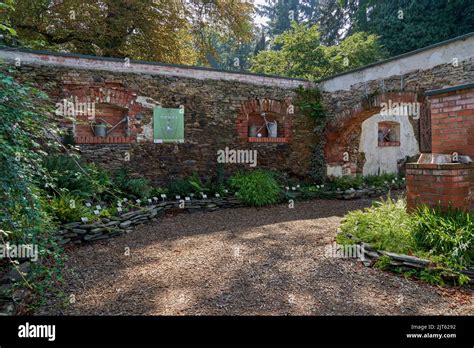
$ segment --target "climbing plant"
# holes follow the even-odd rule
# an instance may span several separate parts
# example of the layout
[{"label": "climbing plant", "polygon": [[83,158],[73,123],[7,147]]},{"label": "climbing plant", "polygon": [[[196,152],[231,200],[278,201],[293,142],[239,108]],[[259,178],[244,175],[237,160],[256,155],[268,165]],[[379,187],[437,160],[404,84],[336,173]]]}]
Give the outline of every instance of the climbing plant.
[{"label": "climbing plant", "polygon": [[[54,226],[50,217],[46,212],[45,193],[43,187],[51,184],[43,163],[48,154],[58,149],[59,144],[56,140],[59,131],[55,124],[51,107],[52,105],[45,93],[31,86],[18,82],[13,76],[13,71],[4,65],[0,65],[0,113],[2,117],[0,124],[0,243],[35,245],[38,251],[40,262],[36,262],[31,266],[31,275],[23,277],[22,284],[40,295],[48,288],[53,286],[59,278],[59,271],[62,266],[62,252],[53,238]],[[10,258],[11,266],[16,267],[18,261]],[[8,263],[4,262],[0,267],[6,267]]]},{"label": "climbing plant", "polygon": [[0,69],[0,111],[2,118],[0,125],[0,185],[1,189],[0,210],[0,229],[10,239],[19,240],[34,236],[44,228],[43,224],[46,218],[41,207],[41,201],[38,183],[44,172],[42,163],[47,153],[44,151],[45,147],[52,146],[55,141],[46,135],[44,129],[44,124],[50,124],[49,119],[48,98],[46,94],[32,87],[18,83],[11,75],[9,69]]},{"label": "climbing plant", "polygon": [[295,103],[301,112],[314,120],[315,124],[314,132],[318,135],[319,140],[312,148],[310,177],[317,182],[323,182],[326,177],[326,164],[324,154],[325,139],[324,132],[327,120],[327,116],[322,103],[322,95],[319,89],[315,88],[305,88],[301,86],[296,89],[297,96]]}]

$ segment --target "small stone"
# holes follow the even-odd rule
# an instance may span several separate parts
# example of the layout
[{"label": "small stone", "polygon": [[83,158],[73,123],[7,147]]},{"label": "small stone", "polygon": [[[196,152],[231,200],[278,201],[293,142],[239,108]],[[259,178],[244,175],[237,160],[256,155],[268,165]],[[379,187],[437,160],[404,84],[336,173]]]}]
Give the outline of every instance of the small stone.
[{"label": "small stone", "polygon": [[64,245],[70,242],[72,240],[69,238],[65,238],[58,241],[59,246],[60,245]]},{"label": "small stone", "polygon": [[103,227],[109,227],[118,225],[121,222],[119,221],[111,221],[103,225]]},{"label": "small stone", "polygon": [[0,316],[13,316],[15,313],[15,308],[14,303],[10,302],[7,302],[0,307]]},{"label": "small stone", "polygon": [[73,223],[69,223],[62,226],[62,228],[67,229],[69,229],[77,227],[82,224],[80,223],[82,222],[71,222]]},{"label": "small stone", "polygon": [[125,229],[129,227],[131,225],[132,221],[128,220],[124,222],[123,221],[120,225],[119,224],[120,228]]},{"label": "small stone", "polygon": [[71,232],[75,232],[74,233],[82,235],[87,233],[88,231],[85,229],[75,228],[71,230],[73,231]]},{"label": "small stone", "polygon": [[8,278],[11,282],[15,282],[19,281],[22,277],[26,277],[27,275],[30,271],[31,267],[30,262],[25,262],[16,267],[13,267],[11,271],[7,274],[6,278]]}]

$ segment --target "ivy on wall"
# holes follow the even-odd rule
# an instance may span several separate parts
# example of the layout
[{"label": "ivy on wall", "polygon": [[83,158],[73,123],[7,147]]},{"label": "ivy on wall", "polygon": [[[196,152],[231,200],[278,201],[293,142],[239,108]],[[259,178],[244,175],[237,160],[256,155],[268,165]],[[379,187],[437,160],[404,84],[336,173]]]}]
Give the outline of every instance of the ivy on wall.
[{"label": "ivy on wall", "polygon": [[315,88],[305,88],[301,86],[296,89],[297,96],[295,102],[295,103],[302,113],[314,120],[315,124],[314,131],[317,134],[319,141],[312,146],[312,150],[310,175],[313,180],[317,182],[324,182],[326,178],[326,163],[324,154],[325,140],[324,132],[327,121],[327,115],[322,104],[322,95],[319,89]]}]

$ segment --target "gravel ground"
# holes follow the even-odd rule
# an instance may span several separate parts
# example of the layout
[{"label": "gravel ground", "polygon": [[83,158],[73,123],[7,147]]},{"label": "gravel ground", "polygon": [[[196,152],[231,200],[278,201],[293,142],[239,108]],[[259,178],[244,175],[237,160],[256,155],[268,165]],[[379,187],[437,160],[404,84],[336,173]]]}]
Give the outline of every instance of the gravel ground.
[{"label": "gravel ground", "polygon": [[67,296],[74,295],[75,303],[64,306],[63,301],[52,295],[37,314],[96,315],[423,315],[445,315],[474,314],[473,290],[443,289],[378,270],[365,267],[355,260],[328,258],[324,255],[325,246],[334,241],[337,226],[346,212],[369,205],[370,200],[344,201],[313,200],[296,204],[294,210],[285,205],[255,209],[251,208],[230,209],[207,213],[181,214],[164,218],[153,224],[143,225],[130,234],[70,250],[64,274],[65,280],[63,291]]}]

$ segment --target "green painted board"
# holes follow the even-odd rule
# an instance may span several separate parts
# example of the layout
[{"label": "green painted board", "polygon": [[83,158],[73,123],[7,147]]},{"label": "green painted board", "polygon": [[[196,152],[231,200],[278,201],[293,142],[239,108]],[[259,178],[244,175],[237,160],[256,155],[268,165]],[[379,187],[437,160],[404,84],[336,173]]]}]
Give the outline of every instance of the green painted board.
[{"label": "green painted board", "polygon": [[175,142],[184,143],[184,109],[167,108],[155,107],[153,110],[153,121],[154,139],[154,143],[177,143]]}]

